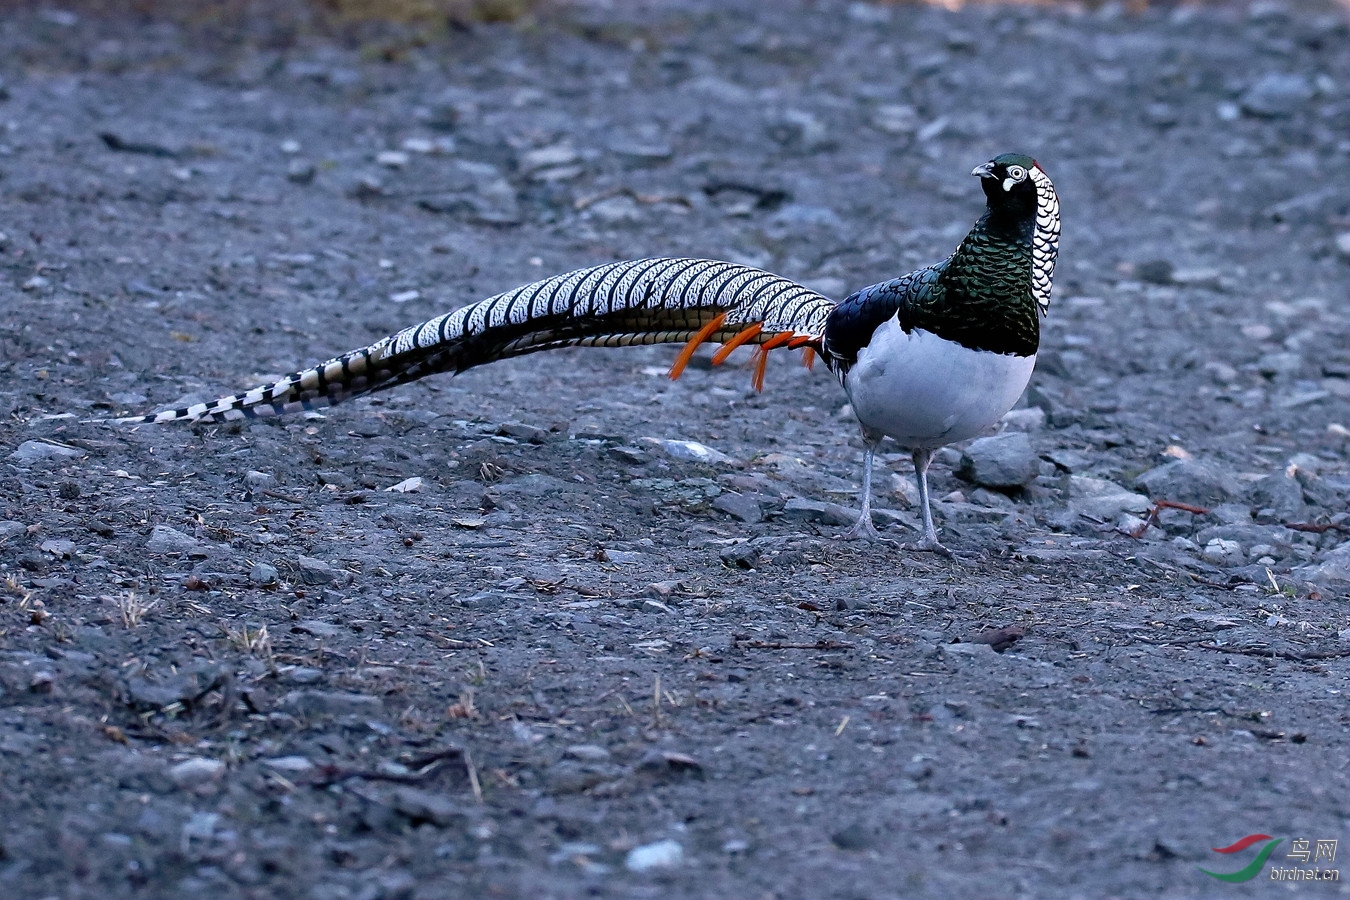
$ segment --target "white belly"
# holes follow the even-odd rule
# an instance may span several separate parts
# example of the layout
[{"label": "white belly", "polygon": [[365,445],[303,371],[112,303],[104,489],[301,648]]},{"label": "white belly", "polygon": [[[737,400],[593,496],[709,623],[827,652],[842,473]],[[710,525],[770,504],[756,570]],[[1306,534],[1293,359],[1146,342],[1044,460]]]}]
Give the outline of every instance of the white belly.
[{"label": "white belly", "polygon": [[1034,368],[1035,358],[974,351],[917,328],[907,335],[893,318],[877,329],[870,344],[860,352],[856,363],[843,380],[856,416],[866,430],[883,433],[909,449],[933,449],[978,435],[1001,418],[1020,397]]}]

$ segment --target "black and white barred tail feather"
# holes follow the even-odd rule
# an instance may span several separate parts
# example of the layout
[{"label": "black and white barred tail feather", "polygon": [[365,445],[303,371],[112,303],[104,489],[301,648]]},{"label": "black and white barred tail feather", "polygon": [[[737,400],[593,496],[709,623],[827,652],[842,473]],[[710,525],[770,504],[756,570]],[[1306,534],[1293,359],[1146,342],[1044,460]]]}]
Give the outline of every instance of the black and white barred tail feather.
[{"label": "black and white barred tail feather", "polygon": [[562,274],[529,284],[456,310],[272,383],[209,402],[141,417],[118,419],[122,423],[211,422],[275,415],[332,405],[347,399],[442,372],[457,373],[488,362],[565,346],[624,346],[709,340],[818,346],[834,301],[790,280],[750,267],[729,262],[681,258],[652,258],[611,263]]}]

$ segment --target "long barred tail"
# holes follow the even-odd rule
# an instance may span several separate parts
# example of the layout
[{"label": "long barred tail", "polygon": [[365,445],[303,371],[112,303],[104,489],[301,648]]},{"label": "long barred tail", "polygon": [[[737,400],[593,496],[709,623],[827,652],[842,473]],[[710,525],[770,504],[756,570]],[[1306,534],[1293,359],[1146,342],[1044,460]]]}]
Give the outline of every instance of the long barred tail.
[{"label": "long barred tail", "polygon": [[544,279],[448,313],[275,382],[206,403],[150,415],[116,420],[123,423],[216,422],[317,408],[442,372],[458,372],[492,361],[565,346],[622,346],[685,342],[670,375],[677,378],[699,344],[710,340],[724,343],[712,361],[719,363],[737,346],[749,343],[760,345],[754,384],[761,387],[768,350],[783,346],[818,350],[833,301],[801,285],[753,267],[703,259],[655,258],[605,264]]}]

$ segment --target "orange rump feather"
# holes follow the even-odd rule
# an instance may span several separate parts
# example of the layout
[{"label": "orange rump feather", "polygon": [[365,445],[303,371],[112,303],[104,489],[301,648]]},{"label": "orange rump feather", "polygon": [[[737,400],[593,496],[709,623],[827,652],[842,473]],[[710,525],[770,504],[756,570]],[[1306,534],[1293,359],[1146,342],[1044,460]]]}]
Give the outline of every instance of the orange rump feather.
[{"label": "orange rump feather", "polygon": [[716,316],[700,329],[684,346],[671,367],[668,376],[671,380],[677,380],[687,366],[699,346],[706,341],[723,326],[727,314],[723,312]]}]

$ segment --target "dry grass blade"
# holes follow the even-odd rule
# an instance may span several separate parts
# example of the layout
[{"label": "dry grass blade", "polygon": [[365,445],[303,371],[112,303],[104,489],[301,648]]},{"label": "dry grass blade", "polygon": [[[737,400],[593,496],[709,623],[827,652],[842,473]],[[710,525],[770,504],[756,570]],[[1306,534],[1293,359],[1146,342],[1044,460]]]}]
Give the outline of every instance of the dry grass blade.
[{"label": "dry grass blade", "polygon": [[124,627],[131,629],[139,627],[148,614],[159,605],[159,600],[142,597],[131,590],[119,596],[107,598],[115,608]]},{"label": "dry grass blade", "polygon": [[19,582],[14,575],[6,575],[3,585],[3,590],[4,594],[14,596],[19,599],[19,608],[23,609],[27,607],[28,602],[32,596],[32,592],[24,587]]},{"label": "dry grass blade", "polygon": [[266,623],[255,628],[251,628],[245,623],[234,629],[224,624],[220,626],[225,636],[232,646],[269,663],[273,662],[273,652]]}]

